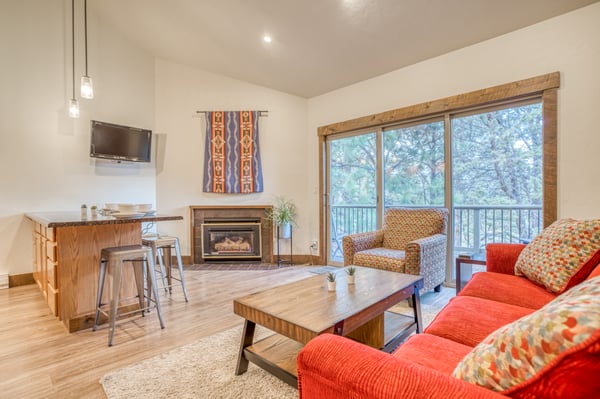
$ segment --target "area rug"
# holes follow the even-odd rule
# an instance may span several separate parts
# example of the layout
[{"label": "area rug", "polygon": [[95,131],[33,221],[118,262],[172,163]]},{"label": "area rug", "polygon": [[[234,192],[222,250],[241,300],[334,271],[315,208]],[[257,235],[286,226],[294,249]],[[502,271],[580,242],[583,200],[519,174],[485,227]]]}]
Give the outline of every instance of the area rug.
[{"label": "area rug", "polygon": [[[298,391],[250,362],[247,372],[239,376],[234,375],[241,336],[241,326],[211,336],[133,365],[106,374],[100,381],[106,394],[109,399],[164,398],[255,398],[274,399],[297,398]],[[260,338],[273,333],[257,326],[256,337]]]},{"label": "area rug", "polygon": [[[164,398],[237,398],[276,399],[297,398],[298,391],[250,362],[247,372],[239,376],[234,375],[241,336],[241,325],[141,362],[106,374],[100,381],[106,394],[109,399]],[[424,326],[428,325],[444,304],[437,300],[428,305],[426,295],[421,306]],[[404,301],[389,310],[395,312],[412,315],[413,310]],[[273,333],[258,325],[255,336],[258,340]],[[450,289],[445,289],[442,294],[451,294]]]}]

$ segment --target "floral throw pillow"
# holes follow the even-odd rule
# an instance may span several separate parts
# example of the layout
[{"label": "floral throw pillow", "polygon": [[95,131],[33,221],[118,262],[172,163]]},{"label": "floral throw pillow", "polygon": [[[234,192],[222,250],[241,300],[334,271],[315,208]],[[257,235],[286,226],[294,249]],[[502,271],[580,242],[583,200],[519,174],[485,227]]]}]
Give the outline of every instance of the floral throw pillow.
[{"label": "floral throw pillow", "polygon": [[[520,384],[519,389],[529,383],[534,384],[542,379],[543,374],[547,375],[561,366],[565,367],[565,358],[578,353],[588,353],[590,362],[596,362],[599,354],[588,349],[595,345],[597,353],[600,340],[600,276],[584,282],[561,295],[537,311],[499,329],[492,333],[478,345],[459,363],[454,371],[453,376],[495,391],[505,391]],[[585,369],[590,366],[580,357],[576,366]]]},{"label": "floral throw pillow", "polygon": [[560,293],[582,281],[591,270],[600,260],[600,219],[586,220],[563,219],[555,222],[546,228],[528,245],[522,251],[515,265],[515,275],[524,276],[530,280],[544,286],[548,290],[555,293]]}]

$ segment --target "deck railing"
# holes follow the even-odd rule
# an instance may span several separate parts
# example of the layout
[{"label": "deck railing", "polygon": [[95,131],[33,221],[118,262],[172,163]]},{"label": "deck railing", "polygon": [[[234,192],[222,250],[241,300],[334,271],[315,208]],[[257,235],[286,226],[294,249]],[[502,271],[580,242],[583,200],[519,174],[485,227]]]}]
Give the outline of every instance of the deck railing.
[{"label": "deck railing", "polygon": [[[518,205],[502,206],[480,206],[454,206],[454,253],[467,252],[475,254],[484,254],[486,244],[497,242],[512,243],[527,242],[537,235],[543,227],[541,206],[522,206]],[[341,238],[346,234],[372,231],[377,228],[377,210],[375,206],[361,205],[338,205],[332,207],[331,221],[332,227],[331,255],[334,260],[341,260]]]}]

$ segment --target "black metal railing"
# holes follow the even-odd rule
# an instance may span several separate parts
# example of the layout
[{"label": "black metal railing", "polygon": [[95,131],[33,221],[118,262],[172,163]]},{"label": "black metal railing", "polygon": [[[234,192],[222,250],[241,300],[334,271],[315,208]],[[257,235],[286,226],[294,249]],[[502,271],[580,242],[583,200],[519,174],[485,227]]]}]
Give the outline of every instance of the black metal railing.
[{"label": "black metal railing", "polygon": [[[454,253],[467,252],[474,254],[484,254],[486,244],[496,242],[511,243],[528,242],[540,232],[543,227],[543,216],[541,206],[527,206],[515,205],[497,206],[484,205],[480,206],[454,206]],[[337,205],[331,207],[331,260],[342,261],[341,238],[345,235],[355,233],[372,231],[377,228],[377,207],[368,205]]]}]

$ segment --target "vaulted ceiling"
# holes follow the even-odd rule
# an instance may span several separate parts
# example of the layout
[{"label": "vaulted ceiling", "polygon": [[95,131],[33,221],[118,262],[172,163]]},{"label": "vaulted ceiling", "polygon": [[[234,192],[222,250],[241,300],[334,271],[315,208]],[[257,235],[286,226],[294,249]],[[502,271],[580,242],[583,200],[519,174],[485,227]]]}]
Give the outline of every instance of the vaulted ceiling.
[{"label": "vaulted ceiling", "polygon": [[[307,0],[99,0],[88,2],[89,10],[141,47],[159,57],[198,67],[205,70],[307,98],[315,96],[510,32],[593,3],[599,0]],[[262,38],[270,35],[273,41],[266,43]]]}]

